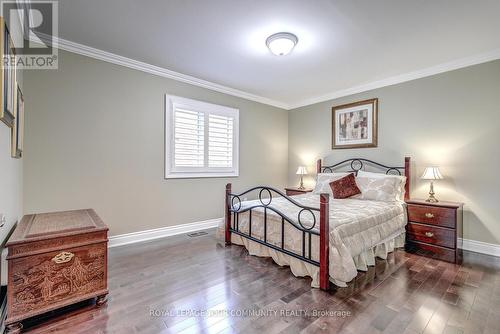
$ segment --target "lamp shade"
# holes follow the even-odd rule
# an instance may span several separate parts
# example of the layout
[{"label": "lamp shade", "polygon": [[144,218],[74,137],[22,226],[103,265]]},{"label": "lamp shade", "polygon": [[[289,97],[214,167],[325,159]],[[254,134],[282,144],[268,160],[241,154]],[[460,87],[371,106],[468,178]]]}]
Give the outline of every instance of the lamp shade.
[{"label": "lamp shade", "polygon": [[296,173],[298,175],[305,175],[307,174],[307,170],[306,167],[302,166],[299,166]]},{"label": "lamp shade", "polygon": [[421,179],[432,180],[438,180],[443,179],[443,177],[438,167],[426,167],[422,176],[421,175]]}]

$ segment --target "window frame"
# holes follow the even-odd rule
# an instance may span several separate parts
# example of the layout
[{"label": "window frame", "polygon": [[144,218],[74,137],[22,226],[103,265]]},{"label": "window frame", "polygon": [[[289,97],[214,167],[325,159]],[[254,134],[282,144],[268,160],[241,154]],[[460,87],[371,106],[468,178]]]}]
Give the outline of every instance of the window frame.
[{"label": "window frame", "polygon": [[[229,107],[177,96],[165,94],[165,156],[165,179],[196,178],[235,177],[239,177],[239,109]],[[175,149],[174,144],[174,112],[176,107],[182,107],[186,109],[204,113],[204,167],[177,167],[173,165]],[[209,144],[208,129],[209,123],[208,114],[234,117],[233,124],[233,155],[232,160],[233,164],[232,168],[208,167],[208,150]]]}]

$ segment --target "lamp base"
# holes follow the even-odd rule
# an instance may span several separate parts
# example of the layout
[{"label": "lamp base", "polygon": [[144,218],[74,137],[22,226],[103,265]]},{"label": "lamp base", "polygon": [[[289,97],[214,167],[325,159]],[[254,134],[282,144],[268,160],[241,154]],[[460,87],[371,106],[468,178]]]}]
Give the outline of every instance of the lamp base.
[{"label": "lamp base", "polygon": [[440,201],[433,196],[429,196],[428,200],[427,198],[426,201],[427,202],[432,203],[436,203]]},{"label": "lamp base", "polygon": [[435,194],[433,184],[433,183],[431,180],[430,187],[429,196],[427,200],[425,201],[431,203],[435,203],[439,202],[437,198],[435,198]]},{"label": "lamp base", "polygon": [[298,189],[302,189],[301,190],[305,189],[305,188],[303,184],[303,177],[301,174],[300,179],[300,186],[299,184]]}]

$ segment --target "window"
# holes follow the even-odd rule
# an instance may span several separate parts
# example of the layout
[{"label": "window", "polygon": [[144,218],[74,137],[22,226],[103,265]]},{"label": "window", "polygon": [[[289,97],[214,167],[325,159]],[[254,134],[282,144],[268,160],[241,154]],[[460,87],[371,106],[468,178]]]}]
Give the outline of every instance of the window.
[{"label": "window", "polygon": [[166,110],[165,114],[166,132],[166,153],[165,157],[166,163],[165,178],[218,177],[238,176],[238,153],[239,139],[238,135],[239,119],[239,110],[232,108],[174,96],[166,95]]}]

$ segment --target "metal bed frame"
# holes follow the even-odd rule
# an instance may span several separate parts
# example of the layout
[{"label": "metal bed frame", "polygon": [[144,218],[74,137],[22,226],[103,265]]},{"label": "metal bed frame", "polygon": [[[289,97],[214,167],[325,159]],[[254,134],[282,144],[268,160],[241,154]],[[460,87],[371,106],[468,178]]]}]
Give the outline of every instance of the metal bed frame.
[{"label": "metal bed frame", "polygon": [[[232,186],[230,182],[226,185],[225,204],[225,245],[231,245],[231,233],[235,234],[300,260],[319,267],[320,289],[329,290],[329,194],[320,194],[319,209],[302,205],[289,196],[274,188],[265,186],[257,186],[238,194],[232,193]],[[347,167],[349,172],[358,173],[366,164],[384,170],[386,174],[402,175],[402,170],[407,178],[405,189],[405,200],[409,200],[410,184],[410,158],[406,156],[404,166],[400,167],[391,167],[369,160],[361,158],[348,159],[330,166],[322,166],[322,161],[318,160],[316,165],[317,173],[333,172]],[[269,210],[281,217],[281,246],[267,242],[267,220]],[[285,223],[289,224],[302,233],[302,252],[298,254],[285,248]],[[300,209],[295,220],[272,206],[273,194],[283,197]],[[252,209],[262,208],[264,213],[264,235],[262,240],[252,235]],[[241,197],[253,191],[259,191],[258,202],[252,206],[242,207]],[[312,235],[319,236],[319,262],[312,259],[311,252]],[[246,212],[249,214],[248,233],[242,232],[239,228],[239,215]],[[300,219],[305,211],[313,216],[312,226],[305,226]],[[314,212],[319,212],[319,230],[315,229],[317,222]],[[262,196],[267,193],[267,197]]]}]

